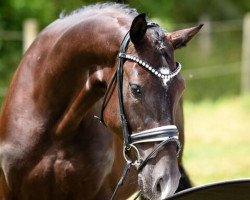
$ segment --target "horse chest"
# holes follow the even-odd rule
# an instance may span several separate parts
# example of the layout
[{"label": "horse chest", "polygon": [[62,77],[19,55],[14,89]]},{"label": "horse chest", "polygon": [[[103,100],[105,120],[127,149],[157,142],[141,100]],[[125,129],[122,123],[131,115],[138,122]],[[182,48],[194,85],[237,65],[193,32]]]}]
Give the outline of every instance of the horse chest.
[{"label": "horse chest", "polygon": [[[113,159],[113,153],[108,151],[92,155],[96,158],[94,159],[90,156],[76,148],[77,149],[62,149],[51,152],[45,155],[41,155],[41,159],[32,165],[29,157],[21,162],[16,160],[5,159],[6,162],[3,162],[5,174],[10,187],[18,191],[22,194],[25,194],[25,199],[55,199],[60,200],[65,198],[65,196],[72,194],[77,195],[70,198],[74,199],[78,199],[77,196],[82,197],[83,195],[87,199],[92,199],[92,196],[96,194],[100,189],[108,173],[110,173],[112,165],[110,163]],[[37,197],[38,193],[43,195]],[[10,157],[14,158],[11,154]]]}]

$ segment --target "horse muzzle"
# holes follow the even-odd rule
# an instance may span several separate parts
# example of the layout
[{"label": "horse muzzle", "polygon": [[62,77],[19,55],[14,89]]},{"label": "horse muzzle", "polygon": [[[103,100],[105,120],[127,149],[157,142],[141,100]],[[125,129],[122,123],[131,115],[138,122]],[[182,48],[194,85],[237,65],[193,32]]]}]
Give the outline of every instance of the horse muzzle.
[{"label": "horse muzzle", "polygon": [[[151,158],[145,166],[139,171],[138,180],[141,191],[148,199],[155,200],[161,200],[166,198],[174,194],[179,185],[180,175],[176,153],[176,144],[171,142],[162,148],[155,156]],[[144,153],[148,154],[151,149],[149,149]]]},{"label": "horse muzzle", "polygon": [[[141,173],[140,171],[139,178],[139,187],[140,185],[142,195],[147,199],[154,200],[163,200],[173,195],[177,189],[179,184],[180,174],[178,167],[173,170],[171,168],[172,172],[168,174],[168,170],[159,170],[155,169],[153,170],[147,169],[148,167],[147,165]],[[159,168],[160,162],[155,165],[159,167],[156,168]]]}]

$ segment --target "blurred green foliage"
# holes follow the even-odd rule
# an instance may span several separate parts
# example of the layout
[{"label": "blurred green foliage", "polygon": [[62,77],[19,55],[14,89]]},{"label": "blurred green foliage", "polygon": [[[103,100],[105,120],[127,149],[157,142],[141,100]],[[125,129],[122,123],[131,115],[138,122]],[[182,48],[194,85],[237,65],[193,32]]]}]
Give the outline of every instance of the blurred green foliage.
[{"label": "blurred green foliage", "polygon": [[241,82],[240,78],[241,72],[241,59],[242,31],[241,29],[235,30],[210,33],[211,40],[209,52],[202,52],[204,51],[202,34],[197,35],[187,46],[186,48],[176,51],[176,59],[182,63],[183,67],[183,73],[186,80],[186,85],[185,97],[190,100],[194,101],[207,99],[216,100],[222,97],[238,96],[240,93]]},{"label": "blurred green foliage", "polygon": [[171,20],[175,23],[184,22],[193,22],[198,21],[200,16],[206,14],[210,16],[212,20],[226,20],[230,19],[241,18],[244,14],[246,12],[250,10],[249,0],[240,0],[236,1],[232,0],[183,0],[156,0],[158,1],[150,0],[131,0],[129,3],[140,10],[150,14],[152,17],[156,17],[164,19],[166,18]]},{"label": "blurred green foliage", "polygon": [[[217,32],[212,32],[211,37],[212,44],[209,53],[205,55],[202,54],[202,41],[201,36],[197,36],[189,45],[188,49],[178,50],[176,54],[177,59],[183,63],[184,74],[187,78],[187,87],[186,98],[193,100],[201,100],[205,98],[215,99],[222,95],[230,96],[239,94],[240,89],[240,66],[232,66],[232,63],[239,63],[241,58],[241,37],[242,33],[241,28],[233,31]],[[245,13],[250,10],[249,0],[241,0],[237,1],[231,0],[161,0],[127,0],[125,1],[119,0],[115,2],[127,3],[136,8],[141,12],[145,12],[151,18],[153,18],[160,22],[168,30],[178,29],[180,24],[187,23],[193,25],[198,22],[201,16],[207,16],[213,21],[242,19]],[[91,0],[75,0],[73,1],[63,0],[0,0],[0,34],[2,30],[15,31],[21,31],[23,21],[28,18],[36,18],[39,22],[39,28],[40,30],[57,18],[61,12],[68,13],[75,9],[85,5],[103,1]],[[21,59],[22,55],[22,41],[15,41],[5,40],[0,37],[0,89],[7,86],[13,73]],[[209,70],[210,66],[220,65],[219,73],[224,72],[221,66],[227,68],[228,64],[235,69],[239,70],[237,73],[233,73],[229,75],[223,76],[216,74],[216,70],[210,69],[215,75],[214,77],[204,78],[200,78],[194,74],[194,78],[188,81],[190,74],[184,70],[191,70],[202,68],[206,68]],[[218,30],[220,25],[216,25]]]}]

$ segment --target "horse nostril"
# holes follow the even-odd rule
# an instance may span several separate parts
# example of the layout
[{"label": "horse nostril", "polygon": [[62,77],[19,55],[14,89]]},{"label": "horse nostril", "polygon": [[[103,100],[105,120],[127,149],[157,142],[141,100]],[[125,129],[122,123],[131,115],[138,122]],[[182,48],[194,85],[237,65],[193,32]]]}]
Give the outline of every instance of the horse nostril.
[{"label": "horse nostril", "polygon": [[163,182],[162,178],[160,178],[157,183],[156,188],[157,193],[160,193],[161,195],[162,190],[161,186],[162,180]]},{"label": "horse nostril", "polygon": [[158,193],[161,193],[161,188],[160,183],[157,183],[157,187],[156,188]]}]

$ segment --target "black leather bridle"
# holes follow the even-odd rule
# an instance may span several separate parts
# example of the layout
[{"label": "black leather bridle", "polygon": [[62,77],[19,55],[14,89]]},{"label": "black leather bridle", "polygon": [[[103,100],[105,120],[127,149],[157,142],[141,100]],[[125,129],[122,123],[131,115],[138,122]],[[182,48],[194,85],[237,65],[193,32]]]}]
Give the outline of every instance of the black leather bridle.
[{"label": "black leather bridle", "polygon": [[[106,106],[108,96],[116,79],[117,84],[119,104],[119,108],[123,134],[124,144],[123,154],[126,161],[126,165],[123,171],[123,173],[112,195],[111,200],[113,200],[119,188],[123,183],[127,174],[132,165],[136,167],[139,173],[147,163],[151,157],[161,149],[161,147],[170,142],[175,142],[177,145],[177,157],[179,153],[181,148],[180,142],[178,137],[179,135],[177,127],[174,125],[168,125],[150,129],[137,133],[130,133],[129,127],[124,108],[123,95],[123,69],[124,63],[128,60],[135,62],[162,80],[164,85],[165,85],[174,77],[179,73],[181,69],[181,65],[178,63],[176,63],[177,68],[174,72],[163,73],[157,70],[146,62],[132,55],[126,53],[130,40],[130,36],[129,31],[125,36],[121,44],[119,52],[119,57],[118,66],[116,72],[112,78],[109,84],[104,97],[101,112],[100,120],[106,127],[103,117],[104,110]],[[141,143],[146,143],[149,142],[160,142],[144,160],[140,157],[139,151],[135,145]],[[137,160],[133,161],[129,158],[129,153],[133,148],[137,154]],[[159,26],[154,23],[148,23],[147,28]],[[140,192],[139,192],[136,198],[139,196]]]}]

